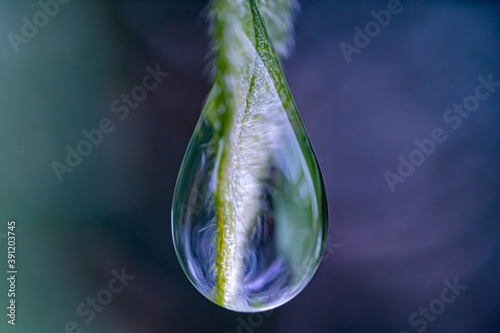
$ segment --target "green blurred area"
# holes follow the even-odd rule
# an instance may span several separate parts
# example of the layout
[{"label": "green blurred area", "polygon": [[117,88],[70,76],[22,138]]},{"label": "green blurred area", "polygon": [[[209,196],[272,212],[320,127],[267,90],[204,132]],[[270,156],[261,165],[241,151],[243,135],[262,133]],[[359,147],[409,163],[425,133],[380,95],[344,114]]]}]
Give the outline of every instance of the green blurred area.
[{"label": "green blurred area", "polygon": [[[98,220],[111,211],[124,211],[127,204],[109,195],[120,176],[128,176],[114,169],[123,157],[113,156],[112,146],[119,140],[125,140],[123,130],[112,133],[71,173],[63,174],[63,182],[59,181],[51,165],[55,161],[64,163],[67,145],[74,148],[83,138],[82,131],[95,129],[103,118],[118,119],[110,110],[110,102],[134,83],[129,79],[135,75],[127,72],[132,56],[124,45],[128,43],[127,32],[113,13],[119,10],[114,3],[72,1],[59,7],[58,12],[25,44],[13,45],[7,34],[12,32],[22,36],[23,16],[31,20],[42,9],[36,1],[0,1],[0,210],[0,234],[7,231],[7,222],[14,219],[17,224],[16,264],[18,268],[16,297],[17,305],[17,322],[15,327],[8,326],[5,319],[8,285],[3,277],[0,283],[0,332],[62,332],[66,322],[72,320],[81,322],[75,311],[78,304],[88,296],[94,296],[109,281],[111,267],[96,267],[97,263],[85,262],[96,244],[88,243],[92,232],[98,234]],[[89,327],[82,327],[84,332],[129,332],[109,316],[103,316]],[[0,277],[5,274],[7,262],[7,241],[0,239]],[[96,278],[94,270],[103,273]],[[117,159],[116,163],[109,163],[110,159]]]}]

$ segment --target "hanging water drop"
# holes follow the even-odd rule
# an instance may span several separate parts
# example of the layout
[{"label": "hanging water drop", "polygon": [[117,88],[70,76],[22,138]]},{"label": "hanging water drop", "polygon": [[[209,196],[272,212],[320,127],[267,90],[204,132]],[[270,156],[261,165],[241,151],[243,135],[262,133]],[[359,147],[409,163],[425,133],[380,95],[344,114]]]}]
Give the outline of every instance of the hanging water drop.
[{"label": "hanging water drop", "polygon": [[328,226],[327,201],[322,177],[316,158],[287,83],[278,58],[286,52],[291,26],[294,0],[213,0],[211,15],[213,25],[216,74],[214,86],[205,105],[183,161],[175,189],[172,212],[172,224],[174,244],[180,263],[188,278],[203,295],[220,306],[239,312],[256,312],[269,310],[287,302],[297,295],[309,282],[320,263],[324,250]]}]

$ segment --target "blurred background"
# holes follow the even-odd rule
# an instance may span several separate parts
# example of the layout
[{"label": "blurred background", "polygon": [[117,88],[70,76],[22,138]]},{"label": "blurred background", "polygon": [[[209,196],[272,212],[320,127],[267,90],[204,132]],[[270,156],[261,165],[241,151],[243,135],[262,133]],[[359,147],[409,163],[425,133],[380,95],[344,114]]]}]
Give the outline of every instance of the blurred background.
[{"label": "blurred background", "polygon": [[[5,278],[0,279],[0,332],[116,332],[127,333],[192,332],[364,333],[377,332],[500,332],[500,112],[500,87],[491,84],[480,93],[491,93],[474,111],[447,122],[443,117],[447,110],[475,93],[479,76],[500,83],[500,4],[495,1],[401,1],[387,26],[369,31],[369,42],[355,39],[357,26],[362,32],[380,11],[396,5],[396,1],[302,1],[296,24],[296,47],[284,64],[290,85],[319,160],[329,195],[330,231],[327,255],[309,286],[297,298],[270,313],[250,315],[230,312],[211,303],[194,289],[182,271],[173,248],[170,226],[171,201],[178,170],[211,84],[207,27],[204,11],[208,1],[70,1],[50,2],[0,0],[0,259],[1,275],[7,276],[7,221],[16,220],[16,326],[7,324],[8,286]],[[408,159],[417,146],[413,141],[428,139],[436,128],[441,128],[447,137],[403,182],[387,183],[386,171],[398,176],[399,156]],[[109,132],[94,136],[95,146],[89,147],[79,143],[97,127]],[[164,73],[149,81],[150,91],[138,88],[150,70]],[[67,162],[68,147],[89,156]],[[121,285],[114,276],[124,274],[123,288],[114,294],[105,291]],[[462,290],[444,292],[448,285],[459,284]],[[140,102],[122,100],[122,95],[133,94]],[[107,304],[91,308],[92,297]],[[357,49],[345,56],[345,44]]]}]

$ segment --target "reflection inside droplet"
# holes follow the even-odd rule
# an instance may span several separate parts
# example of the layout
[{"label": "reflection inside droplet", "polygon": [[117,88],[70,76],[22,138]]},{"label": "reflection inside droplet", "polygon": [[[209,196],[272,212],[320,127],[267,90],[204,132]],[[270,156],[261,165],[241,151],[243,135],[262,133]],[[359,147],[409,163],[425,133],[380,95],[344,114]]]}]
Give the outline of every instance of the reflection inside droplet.
[{"label": "reflection inside droplet", "polygon": [[[174,243],[179,260],[190,281],[204,296],[223,307],[240,312],[257,312],[274,308],[292,299],[307,285],[319,265],[325,246],[328,221],[326,195],[318,163],[281,69],[272,49],[253,1],[249,1],[255,28],[254,37],[238,33],[235,42],[239,48],[229,47],[227,57],[234,57],[234,63],[227,64],[236,74],[228,74],[217,80],[204,108],[182,164],[174,195],[172,218]],[[230,24],[227,33],[234,33]]]}]

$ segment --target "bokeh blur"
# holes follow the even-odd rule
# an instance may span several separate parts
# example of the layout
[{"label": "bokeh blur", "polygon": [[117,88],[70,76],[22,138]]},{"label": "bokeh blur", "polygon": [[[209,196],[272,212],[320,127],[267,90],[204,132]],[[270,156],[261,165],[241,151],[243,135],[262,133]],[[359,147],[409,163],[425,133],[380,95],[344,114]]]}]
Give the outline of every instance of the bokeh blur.
[{"label": "bokeh blur", "polygon": [[251,315],[229,312],[208,301],[193,288],[178,264],[171,238],[170,213],[173,190],[182,159],[211,84],[208,28],[204,11],[208,1],[160,0],[134,1],[0,0],[0,276],[7,276],[7,221],[16,221],[16,326],[8,324],[9,284],[5,277],[0,279],[0,332],[151,333],[163,332],[314,333],[428,332],[499,333],[500,327],[500,4],[495,1],[330,1],[318,0],[302,1],[296,24],[296,47],[284,64],[290,85],[319,160],[329,195],[330,229],[328,254],[308,287],[294,300],[270,313]]}]

